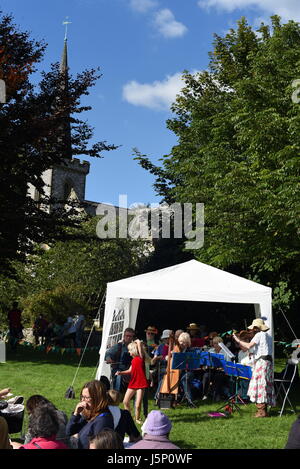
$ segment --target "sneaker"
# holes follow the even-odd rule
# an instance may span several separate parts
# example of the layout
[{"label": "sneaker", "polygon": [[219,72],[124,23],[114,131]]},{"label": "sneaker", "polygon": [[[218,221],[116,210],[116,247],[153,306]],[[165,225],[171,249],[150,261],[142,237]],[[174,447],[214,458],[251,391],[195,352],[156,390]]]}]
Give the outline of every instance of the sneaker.
[{"label": "sneaker", "polygon": [[202,398],[202,400],[206,400],[208,398],[205,394]]}]

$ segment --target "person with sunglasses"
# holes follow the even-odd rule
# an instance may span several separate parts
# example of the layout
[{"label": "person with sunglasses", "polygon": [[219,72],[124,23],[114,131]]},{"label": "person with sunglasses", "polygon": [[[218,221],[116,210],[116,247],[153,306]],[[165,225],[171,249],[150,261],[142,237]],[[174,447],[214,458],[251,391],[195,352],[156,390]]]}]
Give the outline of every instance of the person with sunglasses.
[{"label": "person with sunglasses", "polygon": [[148,326],[145,330],[144,332],[146,333],[146,340],[145,342],[147,346],[147,351],[148,355],[151,355],[153,351],[157,348],[158,344],[158,343],[156,339],[156,335],[158,334],[158,331],[156,327],[154,326]]}]

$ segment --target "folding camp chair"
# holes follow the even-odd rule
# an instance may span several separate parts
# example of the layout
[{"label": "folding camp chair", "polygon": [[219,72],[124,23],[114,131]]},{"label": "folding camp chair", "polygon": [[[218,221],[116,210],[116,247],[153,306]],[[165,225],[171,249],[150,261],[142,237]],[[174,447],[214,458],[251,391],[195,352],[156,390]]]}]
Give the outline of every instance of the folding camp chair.
[{"label": "folding camp chair", "polygon": [[[299,377],[298,369],[298,365],[300,361],[300,350],[299,348],[292,353],[292,358],[288,360],[287,364],[282,377],[274,379],[274,383],[276,394],[275,396],[276,402],[280,396],[282,400],[282,404],[280,412],[280,417],[281,417],[287,402],[288,402],[291,408],[292,412],[297,413],[291,402],[289,398],[289,393],[295,380],[295,379]],[[299,347],[299,343],[297,338],[297,342],[294,346]]]}]

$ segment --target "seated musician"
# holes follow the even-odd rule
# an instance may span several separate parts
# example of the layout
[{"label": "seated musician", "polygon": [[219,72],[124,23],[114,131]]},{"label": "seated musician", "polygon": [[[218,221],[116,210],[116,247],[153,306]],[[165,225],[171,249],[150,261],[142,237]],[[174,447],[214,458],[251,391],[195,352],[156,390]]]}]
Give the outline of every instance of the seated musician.
[{"label": "seated musician", "polygon": [[[147,353],[151,358],[155,350],[158,346],[156,339],[156,335],[158,334],[158,329],[154,326],[149,326],[145,329],[146,337],[145,344]],[[145,368],[146,376],[149,382],[149,387],[153,387],[158,378],[157,377],[157,371],[155,365],[151,365],[150,363],[145,363]],[[148,412],[148,401],[149,389],[145,388],[143,399],[143,413],[145,418],[147,418]]]},{"label": "seated musician", "polygon": [[167,364],[166,357],[168,354],[169,347],[168,347],[170,335],[174,332],[168,329],[163,331],[161,338],[162,342],[154,351],[153,355],[154,355],[151,361],[151,365],[158,365],[158,384],[154,399],[158,401],[161,386],[163,378],[166,373],[167,368]]},{"label": "seated musician", "polygon": [[191,340],[191,346],[193,347],[197,347],[202,348],[205,344],[205,338],[199,336],[200,328],[196,323],[192,323],[186,328]]},{"label": "seated musician", "polygon": [[148,326],[145,331],[146,335],[146,341],[145,341],[147,348],[147,352],[149,356],[151,355],[153,351],[157,348],[158,344],[155,337],[158,333],[158,331],[156,327],[154,326]]},{"label": "seated musician", "polygon": [[[228,376],[226,376],[223,369],[210,369],[210,368],[204,372],[203,377],[202,383],[203,389],[203,400],[207,399],[208,395],[211,394],[213,399],[217,402],[224,398],[228,392],[229,381]],[[219,336],[215,336],[212,340],[212,347],[207,352],[221,354],[225,356],[225,359],[229,361],[229,358],[222,349],[219,344],[223,343],[223,339]]]},{"label": "seated musician", "polygon": [[[237,362],[247,366],[254,366],[254,359],[253,355],[250,350],[245,349],[242,345],[237,344],[237,346],[240,350],[239,349],[238,355]],[[249,400],[249,396],[247,394],[248,389],[250,381],[245,379],[240,379],[238,385],[238,393],[243,400]],[[251,340],[251,335],[249,335],[249,331],[243,330],[237,335],[240,340],[249,343]]]},{"label": "seated musician", "polygon": [[177,352],[179,350],[179,346],[178,339],[182,332],[183,334],[184,330],[180,329],[179,329],[175,331],[174,340],[174,345],[178,347],[178,348]]},{"label": "seated musician", "polygon": [[[192,388],[191,384],[194,376],[193,372],[190,370],[180,370],[180,383],[184,393],[183,399],[186,398],[189,405],[194,406],[192,398]],[[179,352],[188,352],[192,351],[191,344],[191,339],[188,333],[183,332],[179,335],[178,340]]]},{"label": "seated musician", "polygon": [[130,366],[132,358],[128,351],[128,346],[134,339],[135,335],[135,331],[131,328],[125,328],[122,341],[114,345],[106,351],[105,356],[105,362],[111,365],[111,376],[113,385],[113,389],[120,392],[126,390],[129,380],[127,375],[123,376],[119,375],[115,375],[117,371],[122,371],[127,370]]},{"label": "seated musician", "polygon": [[214,332],[209,332],[208,336],[203,338],[205,339],[205,346],[203,348],[204,350],[211,351],[208,349],[213,348],[213,343],[212,345],[213,338],[219,335],[217,332],[213,331]]}]

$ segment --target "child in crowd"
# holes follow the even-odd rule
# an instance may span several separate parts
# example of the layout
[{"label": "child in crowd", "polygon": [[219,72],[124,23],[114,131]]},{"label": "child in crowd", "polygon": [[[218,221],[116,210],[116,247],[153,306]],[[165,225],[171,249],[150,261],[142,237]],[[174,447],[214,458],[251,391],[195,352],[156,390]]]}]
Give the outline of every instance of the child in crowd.
[{"label": "child in crowd", "polygon": [[124,375],[129,374],[131,375],[131,379],[124,397],[123,403],[126,410],[130,411],[130,402],[132,398],[136,395],[135,404],[135,419],[137,424],[142,424],[142,421],[140,420],[141,408],[144,392],[148,387],[148,383],[145,372],[145,360],[150,361],[150,359],[147,354],[144,344],[138,339],[128,345],[128,349],[129,353],[133,358],[129,369],[124,371],[117,371],[115,375]]},{"label": "child in crowd", "polygon": [[104,429],[90,441],[90,444],[89,449],[124,449],[123,443],[122,439],[118,433],[111,429]]},{"label": "child in crowd", "polygon": [[118,405],[119,406],[121,398],[121,394],[117,391],[112,389],[108,391],[109,409],[113,416],[114,420],[114,430],[119,434],[122,439],[125,448],[130,446],[141,438],[140,433],[135,424],[129,411],[127,410],[119,409]]}]

